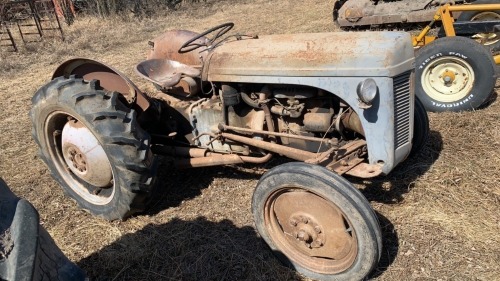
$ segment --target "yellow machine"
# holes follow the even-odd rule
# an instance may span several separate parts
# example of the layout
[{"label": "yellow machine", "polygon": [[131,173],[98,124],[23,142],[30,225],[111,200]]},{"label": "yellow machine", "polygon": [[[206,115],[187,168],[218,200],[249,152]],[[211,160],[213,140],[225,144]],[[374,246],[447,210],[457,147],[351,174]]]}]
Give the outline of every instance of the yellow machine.
[{"label": "yellow machine", "polygon": [[[500,62],[500,4],[475,4],[453,5],[447,4],[438,8],[432,20],[417,36],[413,36],[413,45],[416,49],[415,86],[416,96],[420,99],[428,111],[454,111],[473,110],[484,106],[493,100],[495,85]],[[436,36],[427,35],[438,21],[442,21],[442,27]],[[454,12],[462,12],[458,21],[454,20]],[[465,14],[469,20],[459,20]],[[493,2],[489,0],[475,2],[491,2]]]},{"label": "yellow machine", "polygon": [[[486,12],[500,10],[500,4],[482,4],[460,5],[455,5],[447,4],[440,7],[436,12],[432,20],[417,36],[413,36],[413,47],[420,47],[429,44],[439,37],[437,36],[428,36],[428,34],[436,22],[441,21],[445,36],[449,37],[452,36],[457,36],[454,25],[456,21],[451,13],[456,12],[477,11]],[[494,25],[498,26],[498,30],[500,33],[500,21],[490,21],[488,25],[483,22],[478,22],[478,26],[482,24],[485,27]],[[480,36],[489,38],[494,37],[498,40],[500,40],[494,33],[484,33]],[[494,60],[496,64],[500,64],[500,55],[495,55]]]}]

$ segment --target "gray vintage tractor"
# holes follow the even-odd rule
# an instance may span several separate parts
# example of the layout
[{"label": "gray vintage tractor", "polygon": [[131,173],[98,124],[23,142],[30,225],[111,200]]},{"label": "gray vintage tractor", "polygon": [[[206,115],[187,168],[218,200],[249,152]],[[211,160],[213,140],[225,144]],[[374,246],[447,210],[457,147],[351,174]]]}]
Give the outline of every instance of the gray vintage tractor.
[{"label": "gray vintage tractor", "polygon": [[33,136],[40,148],[40,155],[63,190],[83,208],[105,219],[122,219],[145,208],[152,195],[159,156],[180,168],[189,168],[247,163],[262,164],[277,154],[298,161],[280,165],[269,170],[260,180],[253,195],[252,210],[259,233],[279,258],[308,277],[324,280],[361,280],[377,266],[382,249],[381,232],[375,213],[366,199],[343,175],[366,178],[387,174],[410,155],[416,153],[425,141],[429,130],[426,112],[414,96],[412,84],[414,53],[409,34],[400,32],[295,34],[262,36],[240,34],[226,35],[234,24],[225,23],[200,34],[183,30],[169,31],[150,42],[151,49],[147,59],[136,66],[137,73],[154,84],[158,91],[155,98],[146,95],[119,71],[94,60],[73,59],[62,64],[55,72],[52,80],[35,93],[31,113]]}]

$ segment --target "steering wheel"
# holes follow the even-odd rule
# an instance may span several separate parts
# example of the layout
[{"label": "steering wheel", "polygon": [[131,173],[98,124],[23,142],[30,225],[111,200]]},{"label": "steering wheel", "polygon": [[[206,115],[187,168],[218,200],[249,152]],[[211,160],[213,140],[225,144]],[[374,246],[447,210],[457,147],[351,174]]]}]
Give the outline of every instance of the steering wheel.
[{"label": "steering wheel", "polygon": [[[215,40],[219,38],[223,35],[227,33],[228,31],[234,27],[234,23],[230,22],[213,27],[209,29],[198,35],[190,39],[183,44],[178,51],[178,53],[187,53],[204,46],[208,46],[215,42]],[[204,40],[204,42],[194,42],[199,39],[204,37],[209,34],[214,32],[217,31],[217,32],[213,38],[211,39]]]}]

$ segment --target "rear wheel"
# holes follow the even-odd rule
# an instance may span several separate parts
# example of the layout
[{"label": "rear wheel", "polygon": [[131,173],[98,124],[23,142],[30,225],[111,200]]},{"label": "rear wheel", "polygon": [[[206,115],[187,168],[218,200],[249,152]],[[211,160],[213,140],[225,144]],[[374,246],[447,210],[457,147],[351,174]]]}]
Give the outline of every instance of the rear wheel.
[{"label": "rear wheel", "polygon": [[102,90],[96,81],[88,82],[73,77],[66,79],[61,77],[55,79],[38,91],[33,98],[33,107],[30,114],[33,125],[33,137],[39,146],[41,157],[48,166],[54,178],[62,187],[65,193],[77,201],[80,206],[93,214],[110,220],[121,219],[145,208],[145,204],[151,195],[156,162],[150,150],[150,135],[139,127],[135,111],[127,106],[121,101],[118,93],[108,93]]},{"label": "rear wheel", "polygon": [[445,37],[436,40],[420,49],[416,55],[415,88],[416,94],[427,111],[439,112],[444,111],[459,111],[476,109],[487,102],[492,95],[496,80],[495,70],[496,66],[490,52],[471,39],[460,37]]},{"label": "rear wheel", "polygon": [[261,236],[282,261],[308,277],[321,280],[360,280],[366,277],[379,261],[381,250],[381,232],[374,212],[362,194],[345,179],[322,167],[304,163],[288,163],[272,169],[261,178],[254,193],[252,208],[257,228]]},{"label": "rear wheel", "polygon": [[[458,18],[458,21],[500,21],[500,10],[493,10],[491,11],[470,11],[462,12]],[[495,53],[500,51],[500,33],[491,32],[493,33],[481,33],[473,35],[471,38],[490,49],[491,52]],[[477,0],[471,4],[499,4],[498,0]]]}]

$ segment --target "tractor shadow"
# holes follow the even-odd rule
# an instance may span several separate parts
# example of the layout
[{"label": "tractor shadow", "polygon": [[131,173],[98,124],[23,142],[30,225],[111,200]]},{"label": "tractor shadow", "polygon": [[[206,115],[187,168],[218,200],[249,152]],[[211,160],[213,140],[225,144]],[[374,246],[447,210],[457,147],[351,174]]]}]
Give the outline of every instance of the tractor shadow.
[{"label": "tractor shadow", "polygon": [[211,222],[202,216],[190,221],[175,218],[164,224],[149,224],[142,229],[134,233],[126,234],[114,242],[82,259],[77,263],[87,274],[90,280],[301,280],[300,275],[293,270],[284,266],[276,259],[263,240],[257,236],[256,231],[250,226],[237,227],[232,221],[226,220],[218,222]]},{"label": "tractor shadow", "polygon": [[[266,244],[257,234],[254,228],[249,226],[237,227],[231,220],[225,220],[218,222],[212,222],[203,217],[198,217],[191,221],[175,218],[164,224],[149,224],[137,232],[124,235],[114,242],[78,261],[77,265],[85,271],[90,280],[96,281],[105,280],[283,280],[305,280],[302,276],[294,270],[289,261],[281,252],[274,252],[269,249]],[[391,223],[383,215],[378,214],[384,236],[384,252],[376,270],[372,274],[370,278],[378,276],[382,270],[387,268],[392,260],[388,255],[398,252],[397,236]]]},{"label": "tractor shadow", "polygon": [[371,202],[377,202],[387,204],[397,204],[404,200],[403,195],[409,192],[413,187],[417,179],[426,173],[438,158],[443,148],[443,142],[440,132],[431,130],[427,141],[420,151],[407,159],[393,170],[389,175],[381,176],[371,179],[363,179],[348,177],[348,180],[355,184],[365,185],[365,187],[362,191],[363,195]]}]

